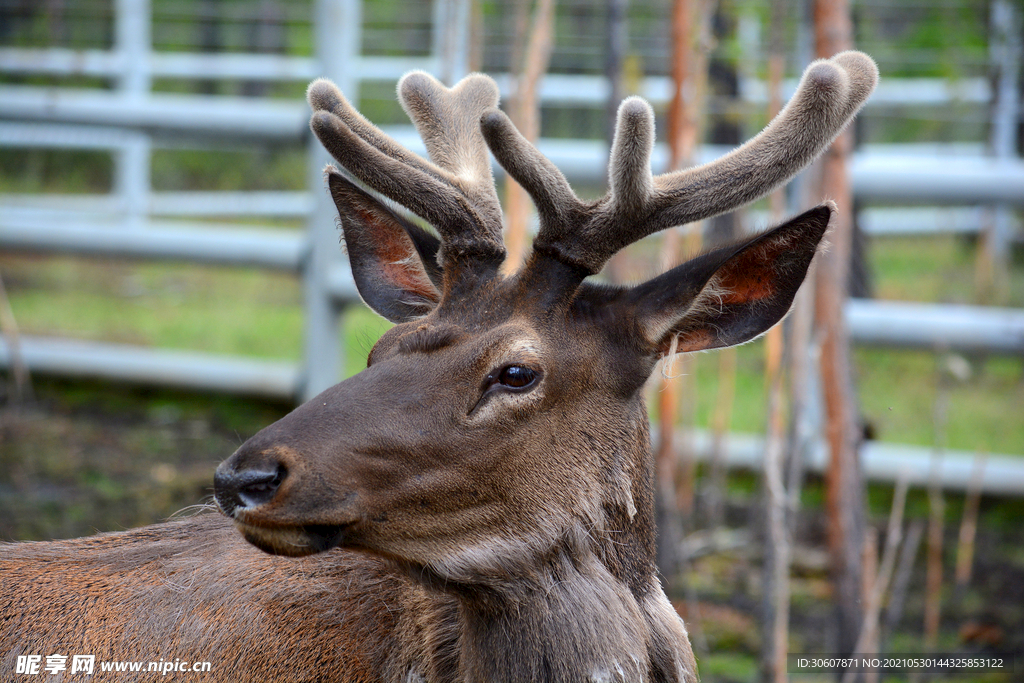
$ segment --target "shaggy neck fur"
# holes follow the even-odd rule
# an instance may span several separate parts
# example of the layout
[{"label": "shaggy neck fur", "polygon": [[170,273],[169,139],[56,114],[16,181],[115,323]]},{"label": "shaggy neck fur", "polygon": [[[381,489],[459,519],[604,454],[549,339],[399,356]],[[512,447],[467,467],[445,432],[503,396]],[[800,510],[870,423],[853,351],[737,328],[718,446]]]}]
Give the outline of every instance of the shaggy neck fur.
[{"label": "shaggy neck fur", "polygon": [[480,591],[459,595],[459,619],[462,625],[460,678],[468,683],[488,681],[694,681],[692,657],[683,626],[656,585],[640,600],[593,555],[579,559],[560,552],[546,562],[527,586],[517,593]]},{"label": "shaggy neck fur", "polygon": [[411,664],[409,680],[435,680],[449,675],[467,683],[490,681],[696,681],[696,668],[685,627],[664,594],[656,575],[653,529],[653,483],[645,416],[641,409],[631,426],[637,433],[628,452],[617,461],[615,476],[632,480],[628,502],[615,495],[604,502],[605,523],[584,531],[582,527],[567,531],[558,542],[521,563],[498,580],[493,569],[476,571],[479,580],[462,583],[449,572],[442,574],[421,567],[407,574],[448,606],[420,632],[438,633],[438,644],[419,665]]},{"label": "shaggy neck fur", "polygon": [[460,600],[460,615],[464,628],[462,643],[462,667],[466,682],[506,680],[528,681],[611,680],[612,672],[619,672],[625,680],[642,680],[646,667],[646,630],[639,606],[628,589],[613,578],[595,558],[589,556],[580,565],[562,552],[538,572],[532,585],[514,594],[481,591]]}]

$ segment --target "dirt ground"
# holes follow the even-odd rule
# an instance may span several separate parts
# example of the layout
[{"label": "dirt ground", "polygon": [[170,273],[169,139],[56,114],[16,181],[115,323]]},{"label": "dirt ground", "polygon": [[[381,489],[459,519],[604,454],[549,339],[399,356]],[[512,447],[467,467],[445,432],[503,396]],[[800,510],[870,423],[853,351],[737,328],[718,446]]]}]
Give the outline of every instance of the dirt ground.
[{"label": "dirt ground", "polygon": [[27,540],[74,537],[152,524],[211,500],[213,469],[255,431],[284,415],[291,407],[248,400],[72,382],[36,380],[36,399],[18,408],[9,407],[0,412],[0,539]]}]

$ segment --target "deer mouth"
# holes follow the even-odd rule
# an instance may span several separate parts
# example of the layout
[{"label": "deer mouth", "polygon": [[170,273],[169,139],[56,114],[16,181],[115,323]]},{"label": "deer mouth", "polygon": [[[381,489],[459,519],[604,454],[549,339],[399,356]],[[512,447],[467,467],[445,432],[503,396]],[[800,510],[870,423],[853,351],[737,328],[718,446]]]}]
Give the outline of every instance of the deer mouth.
[{"label": "deer mouth", "polygon": [[293,557],[302,557],[327,551],[340,545],[344,541],[347,525],[335,525],[313,524],[307,525],[263,527],[235,520],[236,526],[247,541],[261,550],[270,554]]}]

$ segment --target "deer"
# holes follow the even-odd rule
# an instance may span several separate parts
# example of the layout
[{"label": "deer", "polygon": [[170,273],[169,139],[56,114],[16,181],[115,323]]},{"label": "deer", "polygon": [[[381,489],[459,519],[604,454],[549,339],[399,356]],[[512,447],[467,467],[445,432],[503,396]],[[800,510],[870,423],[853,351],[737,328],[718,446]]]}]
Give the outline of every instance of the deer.
[{"label": "deer", "polygon": [[[143,528],[70,540],[5,544],[2,549],[0,653],[7,678],[20,654],[89,654],[100,660],[210,661],[210,672],[176,671],[175,681],[697,681],[697,667],[684,624],[663,590],[655,562],[654,469],[644,388],[662,358],[746,343],[784,318],[838,209],[830,200],[759,234],[705,252],[633,286],[605,284],[594,278],[613,254],[646,236],[739,207],[782,185],[821,154],[864,104],[879,78],[871,57],[851,51],[809,64],[791,101],[762,132],[727,155],[702,166],[653,176],[654,114],[649,103],[636,96],[622,102],[608,164],[608,193],[594,202],[579,199],[560,170],[520,133],[499,107],[499,88],[487,75],[471,74],[450,89],[422,71],[407,74],[398,85],[398,97],[425,143],[428,158],[410,152],[361,115],[331,82],[320,79],[308,86],[312,131],[337,162],[325,170],[358,292],[368,306],[394,324],[369,351],[366,367],[252,436],[215,470],[216,510]],[[501,210],[489,155],[532,196],[540,228],[522,267],[506,274]],[[95,671],[93,680],[131,680],[130,674]]]}]

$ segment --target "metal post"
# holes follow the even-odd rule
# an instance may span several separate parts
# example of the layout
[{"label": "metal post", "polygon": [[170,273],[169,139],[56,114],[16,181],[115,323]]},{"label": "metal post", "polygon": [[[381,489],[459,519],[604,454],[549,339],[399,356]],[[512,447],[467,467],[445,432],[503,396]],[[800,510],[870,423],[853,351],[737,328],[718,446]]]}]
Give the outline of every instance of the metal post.
[{"label": "metal post", "polygon": [[[328,287],[329,272],[342,259],[336,223],[337,213],[324,187],[323,168],[331,160],[314,136],[310,136],[308,183],[314,195],[314,208],[310,215],[307,230],[312,248],[304,269],[305,311],[305,352],[301,399],[308,400],[340,380],[342,347],[339,343],[340,312],[333,300]],[[315,26],[316,49],[322,75],[333,80],[353,103],[358,103],[358,84],[361,19],[361,0],[317,0]]]},{"label": "metal post", "polygon": [[128,227],[139,225],[150,212],[151,177],[150,173],[151,143],[150,137],[143,133],[136,133],[128,136],[127,140],[118,148],[115,163],[114,191],[121,199],[121,209],[124,213]]},{"label": "metal post", "polygon": [[1021,16],[1016,7],[1007,0],[995,0],[991,9],[991,25],[993,33],[993,43],[990,50],[993,64],[998,70],[997,92],[996,97],[991,143],[993,151],[998,158],[1011,157],[1016,155],[1017,135],[1016,123],[1019,110],[1019,95],[1017,91],[1022,46],[1020,37],[1021,25]]},{"label": "metal post", "polygon": [[[151,38],[151,9],[149,0],[117,0],[115,25],[116,49],[119,56],[120,75],[118,84],[121,96],[127,100],[142,100],[148,96],[151,86],[150,56],[152,47]],[[151,144],[149,136],[142,132],[131,136],[126,144],[120,148],[115,158],[115,171],[114,190],[121,198],[122,208],[128,225],[136,225],[142,221],[149,209]]]},{"label": "metal post", "polygon": [[[999,160],[1007,160],[1016,156],[1017,138],[1017,126],[1019,114],[1019,96],[1017,88],[1021,55],[1020,24],[1020,13],[1009,0],[995,0],[991,7],[991,20],[992,42],[990,46],[992,65],[997,75],[995,87],[990,141],[992,154]],[[992,220],[986,246],[990,265],[997,272],[1003,271],[1006,266],[1014,225],[1010,207],[1000,203],[993,208]]]},{"label": "metal post", "polygon": [[471,11],[470,0],[435,0],[432,13],[433,33],[431,50],[438,69],[437,77],[448,85],[452,85],[469,73],[469,52]]},{"label": "metal post", "polygon": [[119,88],[126,96],[143,97],[149,92],[151,85],[150,55],[151,47],[151,9],[149,0],[117,0],[115,24],[116,49],[120,62],[120,71]]}]

